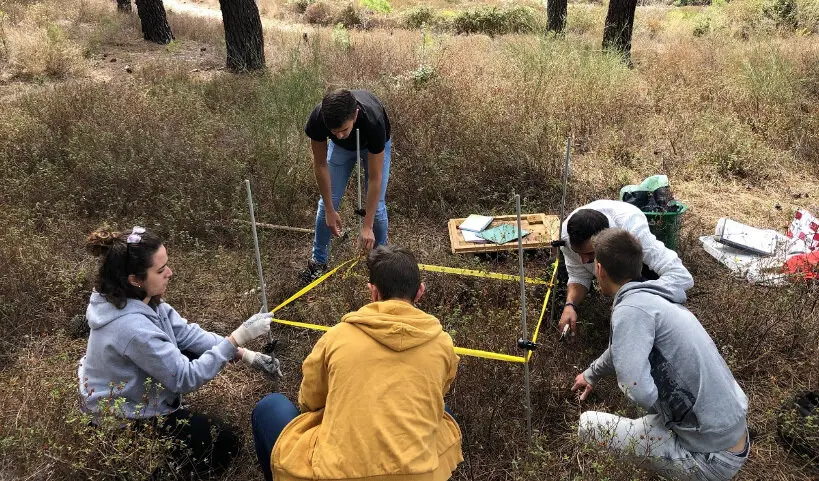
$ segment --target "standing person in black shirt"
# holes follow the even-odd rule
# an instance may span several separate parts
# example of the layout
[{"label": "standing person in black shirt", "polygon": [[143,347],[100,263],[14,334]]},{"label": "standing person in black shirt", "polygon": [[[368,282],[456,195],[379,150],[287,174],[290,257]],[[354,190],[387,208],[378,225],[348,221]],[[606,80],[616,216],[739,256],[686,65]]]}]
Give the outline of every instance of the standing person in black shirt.
[{"label": "standing person in black shirt", "polygon": [[305,126],[305,133],[311,140],[315,176],[320,191],[312,256],[306,269],[299,274],[303,282],[309,282],[321,276],[326,270],[331,233],[336,236],[341,234],[342,222],[338,212],[341,198],[356,162],[356,128],[359,132],[362,159],[365,175],[365,213],[357,244],[366,252],[378,245],[386,245],[387,239],[388,219],[385,202],[385,197],[389,176],[391,146],[389,117],[379,99],[369,91],[338,89],[324,96],[321,103],[311,113]]}]

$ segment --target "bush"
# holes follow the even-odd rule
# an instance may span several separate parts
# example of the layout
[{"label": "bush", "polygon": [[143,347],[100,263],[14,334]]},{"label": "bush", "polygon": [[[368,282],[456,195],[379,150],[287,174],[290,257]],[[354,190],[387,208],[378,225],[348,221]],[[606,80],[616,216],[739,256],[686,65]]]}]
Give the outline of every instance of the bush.
[{"label": "bush", "polygon": [[573,33],[578,35],[582,35],[599,29],[602,36],[602,27],[604,23],[604,12],[600,9],[592,6],[579,4],[569,4],[568,8],[566,29],[568,33]]},{"label": "bush", "polygon": [[77,45],[67,39],[64,30],[56,24],[48,24],[42,28],[36,28],[28,30],[19,29],[10,34],[5,48],[12,71],[18,76],[26,78],[39,77],[49,77],[59,79],[65,78],[72,74],[80,72],[83,68],[81,52]]},{"label": "bush", "polygon": [[764,14],[775,22],[777,26],[794,29],[798,26],[798,9],[796,0],[768,0],[763,6],[762,10]]},{"label": "bush", "polygon": [[343,51],[349,51],[351,46],[349,30],[341,23],[337,23],[334,27],[332,31],[332,40],[335,47]]},{"label": "bush", "polygon": [[424,25],[431,26],[436,22],[436,11],[431,7],[422,5],[411,8],[403,14],[404,20],[403,22],[406,28],[413,29],[418,29],[423,27]]},{"label": "bush", "polygon": [[305,12],[309,6],[315,3],[315,0],[288,0],[288,4],[292,6],[293,10],[299,13],[305,13]]},{"label": "bush", "polygon": [[373,12],[377,13],[386,14],[392,12],[392,7],[388,0],[361,0],[361,5],[366,8]]},{"label": "bush", "polygon": [[327,25],[332,22],[333,15],[329,6],[329,5],[322,1],[317,1],[309,4],[306,8],[304,15],[305,21],[310,24]]},{"label": "bush", "polygon": [[[168,455],[174,450],[182,447],[180,442],[156,429],[150,424],[142,424],[122,418],[122,399],[117,397],[117,386],[111,386],[111,397],[104,403],[97,425],[90,425],[91,417],[80,412],[78,398],[78,383],[75,366],[85,344],[81,341],[71,342],[61,335],[35,339],[22,356],[12,367],[17,375],[3,383],[0,389],[0,399],[4,407],[0,411],[0,458],[17,461],[3,474],[26,473],[24,469],[47,468],[59,479],[81,478],[131,480],[147,479],[160,470],[175,472]],[[19,402],[21,392],[26,392],[26,399],[37,400],[33,403]]]},{"label": "bush", "polygon": [[333,24],[342,24],[346,29],[364,26],[366,18],[363,12],[356,8],[353,3],[348,3],[336,13],[333,19]]},{"label": "bush", "polygon": [[723,180],[742,180],[758,183],[776,173],[778,161],[776,153],[767,147],[756,138],[748,127],[729,117],[720,117],[713,115],[703,115],[701,122],[695,129],[694,162],[700,177],[707,181],[708,177],[707,172],[711,173],[711,181],[717,183]]},{"label": "bush", "polygon": [[453,27],[456,33],[465,34],[481,33],[491,36],[513,33],[531,33],[539,31],[544,28],[544,24],[533,9],[529,7],[521,6],[503,10],[496,7],[482,7],[458,12],[453,20]]},{"label": "bush", "polygon": [[[226,241],[220,226],[245,210],[241,182],[248,172],[256,173],[256,181],[266,187],[259,195],[272,201],[271,207],[282,207],[283,213],[292,211],[279,202],[300,194],[300,182],[310,182],[309,164],[294,161],[292,152],[307,152],[307,142],[301,130],[303,121],[320,97],[323,87],[314,64],[293,59],[283,71],[267,76],[218,76],[209,82],[192,81],[186,68],[149,63],[135,75],[146,78],[160,77],[147,95],[132,96],[128,84],[73,83],[18,100],[15,118],[0,124],[0,178],[15,207],[48,218],[68,213],[81,218],[106,220],[116,218],[165,226],[165,236]],[[78,108],[85,113],[82,117],[75,116]],[[207,179],[222,179],[217,184]]]},{"label": "bush", "polygon": [[796,0],[797,10],[796,16],[798,28],[807,33],[819,34],[819,2],[812,0]]}]

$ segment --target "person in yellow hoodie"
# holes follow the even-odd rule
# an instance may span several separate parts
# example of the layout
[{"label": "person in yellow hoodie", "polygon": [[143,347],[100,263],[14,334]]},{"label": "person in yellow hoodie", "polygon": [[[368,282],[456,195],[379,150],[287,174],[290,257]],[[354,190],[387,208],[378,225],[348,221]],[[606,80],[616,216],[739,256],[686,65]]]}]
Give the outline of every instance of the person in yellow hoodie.
[{"label": "person in yellow hoodie", "polygon": [[303,377],[298,398],[299,410],[281,393],[270,394],[258,402],[252,413],[253,432],[257,455],[266,479],[281,481],[323,480],[392,481],[439,481],[448,479],[462,460],[461,432],[453,417],[445,410],[444,397],[454,379],[459,359],[450,336],[444,332],[438,319],[414,307],[424,292],[416,259],[406,248],[379,246],[368,255],[370,303],[358,310],[347,314],[321,337],[303,364]]}]

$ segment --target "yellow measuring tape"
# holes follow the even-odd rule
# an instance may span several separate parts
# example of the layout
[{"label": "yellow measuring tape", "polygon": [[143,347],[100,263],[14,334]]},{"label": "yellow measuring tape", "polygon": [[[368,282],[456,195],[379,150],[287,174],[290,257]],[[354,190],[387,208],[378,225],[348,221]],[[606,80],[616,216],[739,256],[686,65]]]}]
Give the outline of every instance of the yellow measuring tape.
[{"label": "yellow measuring tape", "polygon": [[[551,278],[550,282],[550,286],[546,293],[542,306],[540,315],[532,338],[532,342],[536,343],[539,334],[542,321],[545,315],[546,310],[550,297],[555,280],[558,268],[558,260],[556,259],[553,264],[553,269]],[[528,362],[534,352],[530,350],[526,354],[526,361]]]},{"label": "yellow measuring tape", "polygon": [[[456,268],[422,264],[418,264],[419,269],[423,271],[446,273],[467,276],[496,279],[500,280],[519,281],[521,277],[514,275],[503,274],[484,271]],[[552,283],[540,279],[531,278],[524,278],[526,283],[536,285],[548,285]]]},{"label": "yellow measuring tape", "polygon": [[[533,351],[527,351],[526,356],[516,356],[488,351],[478,350],[459,347],[454,348],[456,354],[517,363],[525,363],[530,359]],[[514,280],[519,281],[520,277],[516,276],[489,272],[450,268],[441,266],[434,266],[419,264],[421,270],[506,280]],[[355,266],[361,257],[346,261],[329,271],[303,288],[280,304],[271,311],[273,313],[285,307],[317,286],[345,266],[350,265],[348,270]],[[534,284],[549,285],[546,293],[539,318],[533,335],[532,342],[536,341],[546,309],[558,268],[558,261],[556,260],[553,265],[552,279],[548,282],[538,279],[523,278],[525,281]],[[279,324],[315,330],[328,331],[331,327],[322,325],[272,318],[271,321]]]},{"label": "yellow measuring tape", "polygon": [[353,267],[360,259],[358,256],[357,258],[351,259],[343,263],[319,277],[274,308],[271,312],[274,313],[286,306],[311,290],[323,282],[337,271],[347,265],[352,263]]}]

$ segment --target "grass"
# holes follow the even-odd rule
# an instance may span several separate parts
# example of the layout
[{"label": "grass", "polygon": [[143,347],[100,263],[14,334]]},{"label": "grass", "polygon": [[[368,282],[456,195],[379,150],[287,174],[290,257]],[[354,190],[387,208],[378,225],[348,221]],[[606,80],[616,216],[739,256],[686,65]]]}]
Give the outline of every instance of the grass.
[{"label": "grass", "polygon": [[[65,335],[68,320],[84,310],[95,267],[81,249],[84,236],[102,223],[121,228],[143,223],[166,237],[175,273],[168,300],[188,318],[223,334],[257,307],[250,291],[255,277],[249,232],[232,220],[247,218],[242,180],[251,178],[260,221],[307,227],[313,223],[316,194],[302,122],[326,89],[338,86],[369,88],[385,101],[393,124],[393,161],[388,199],[392,241],[412,248],[423,262],[515,272],[515,257],[451,257],[443,224],[468,212],[507,213],[513,211],[513,191],[522,195],[524,212],[558,212],[562,151],[567,136],[574,140],[568,208],[602,197],[614,197],[621,186],[655,173],[667,173],[678,197],[689,205],[680,254],[697,281],[688,304],[715,340],[751,400],[750,422],[757,434],[749,463],[737,479],[813,479],[810,462],[785,453],[776,439],[777,412],[784,398],[817,385],[817,291],[803,284],[777,290],[752,287],[733,279],[700,249],[696,239],[723,216],[782,231],[797,206],[818,212],[819,49],[808,3],[798,1],[797,26],[778,26],[762,3],[734,2],[704,8],[652,6],[638,8],[631,70],[599,51],[605,9],[600,5],[570,4],[566,38],[548,40],[535,34],[451,35],[447,29],[398,29],[413,2],[394,2],[385,27],[366,30],[265,24],[268,72],[237,77],[223,72],[224,48],[221,26],[210,19],[171,14],[169,20],[178,40],[170,47],[142,43],[137,21],[101,1],[31,2],[1,0],[0,61],[0,255],[0,422],[0,477],[99,477],[105,459],[118,459],[108,440],[87,441],[86,432],[66,421],[76,416],[74,365],[86,345]],[[582,342],[560,345],[547,327],[531,366],[536,440],[527,451],[523,443],[522,374],[517,366],[465,357],[448,401],[464,430],[466,455],[456,479],[647,479],[647,475],[573,438],[580,411],[596,407],[636,415],[611,381],[603,385],[590,403],[581,406],[568,390],[575,373],[598,355],[607,343],[608,300],[599,296],[582,307],[581,316],[592,324]],[[516,285],[428,274],[429,293],[420,306],[439,316],[458,345],[515,353],[519,298]],[[254,402],[275,387],[242,366],[232,366],[187,400],[195,407],[224,417],[245,432],[245,448],[226,479],[259,478],[246,421]],[[329,325],[366,301],[361,270],[319,288],[281,316]],[[261,232],[270,300],[282,300],[297,290],[295,274],[309,254],[309,235]],[[275,334],[287,342],[280,355],[286,376],[279,389],[293,397],[298,389],[299,366],[319,334],[281,327]],[[451,20],[454,12],[482,5],[446,3],[427,13]],[[545,271],[546,255],[526,258],[532,276]],[[282,21],[285,5],[263,1],[262,9]],[[536,317],[542,291],[529,290],[530,319]],[[334,246],[335,260],[353,255],[351,241]],[[80,465],[68,450],[86,453]],[[348,196],[343,213],[353,223]],[[38,455],[43,444],[60,448]]]}]

